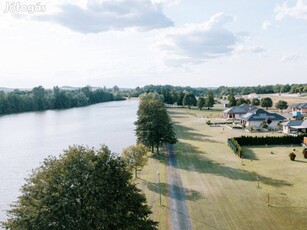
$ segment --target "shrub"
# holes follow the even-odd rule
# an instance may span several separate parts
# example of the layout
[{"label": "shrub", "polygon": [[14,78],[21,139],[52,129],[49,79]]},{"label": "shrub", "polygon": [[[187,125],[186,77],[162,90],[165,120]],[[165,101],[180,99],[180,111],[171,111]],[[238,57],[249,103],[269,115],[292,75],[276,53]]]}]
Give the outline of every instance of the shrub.
[{"label": "shrub", "polygon": [[296,157],[296,153],[295,155],[292,151],[291,153],[289,153],[290,160],[293,161],[294,161]]}]

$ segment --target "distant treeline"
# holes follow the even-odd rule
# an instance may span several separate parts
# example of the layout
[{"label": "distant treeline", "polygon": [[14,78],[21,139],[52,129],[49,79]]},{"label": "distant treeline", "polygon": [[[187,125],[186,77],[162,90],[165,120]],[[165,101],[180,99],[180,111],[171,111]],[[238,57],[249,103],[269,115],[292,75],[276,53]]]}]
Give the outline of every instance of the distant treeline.
[{"label": "distant treeline", "polygon": [[111,101],[118,100],[123,100],[124,98],[115,93],[110,92],[103,89],[96,89],[94,90],[90,87],[86,87],[74,90],[65,90],[55,87],[51,90],[52,89],[45,89],[41,86],[33,88],[31,91],[24,91],[16,90],[6,93],[0,90],[0,115],[18,113],[32,111],[42,111],[52,109],[64,109],[76,107],[80,107],[98,103]]},{"label": "distant treeline", "polygon": [[180,92],[186,92],[192,94],[196,96],[202,96],[207,95],[208,91],[212,91],[215,97],[220,97],[227,96],[231,94],[238,95],[247,95],[253,93],[261,94],[284,93],[307,93],[307,84],[293,84],[291,85],[287,84],[285,85],[277,84],[275,85],[258,86],[236,87],[231,87],[221,86],[217,88],[201,88],[183,87],[167,85],[161,86],[163,85],[148,85],[142,88],[138,87],[135,89],[127,93],[132,97],[137,97],[144,93],[155,92],[164,95],[164,99],[165,98],[173,97],[174,95],[178,97]]}]

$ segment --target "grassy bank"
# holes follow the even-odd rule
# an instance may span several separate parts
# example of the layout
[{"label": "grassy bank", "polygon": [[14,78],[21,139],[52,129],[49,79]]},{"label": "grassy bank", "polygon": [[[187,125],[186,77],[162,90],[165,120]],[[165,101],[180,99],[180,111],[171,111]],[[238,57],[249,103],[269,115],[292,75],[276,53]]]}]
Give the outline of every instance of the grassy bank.
[{"label": "grassy bank", "polygon": [[[183,186],[186,192],[186,196],[189,213],[194,229],[304,229],[307,225],[307,200],[305,196],[307,187],[307,160],[303,158],[301,153],[297,154],[298,160],[294,162],[290,161],[288,155],[294,147],[298,153],[302,150],[300,146],[275,146],[267,148],[261,147],[251,147],[247,149],[248,158],[243,161],[233,154],[226,144],[226,139],[233,136],[248,135],[243,130],[236,130],[220,127],[210,127],[205,124],[207,117],[220,117],[219,110],[205,111],[193,111],[185,109],[168,109],[175,124],[179,142],[175,147]],[[270,197],[270,206],[268,206],[268,193]],[[257,178],[260,179],[259,188]]]}]

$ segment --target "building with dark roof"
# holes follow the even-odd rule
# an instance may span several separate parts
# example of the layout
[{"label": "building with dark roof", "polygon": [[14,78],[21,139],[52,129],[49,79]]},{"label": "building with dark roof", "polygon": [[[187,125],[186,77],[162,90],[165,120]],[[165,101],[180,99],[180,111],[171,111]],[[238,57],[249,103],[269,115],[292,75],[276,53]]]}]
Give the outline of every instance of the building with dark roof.
[{"label": "building with dark roof", "polygon": [[233,107],[228,109],[223,112],[223,117],[226,119],[240,119],[240,116],[247,113],[249,111],[253,108],[253,107],[247,104],[241,104],[243,105],[235,106]]},{"label": "building with dark roof", "polygon": [[307,103],[298,103],[300,104],[296,104],[291,106],[292,112],[300,112],[302,114],[307,114]]},{"label": "building with dark roof", "polygon": [[283,133],[289,134],[306,133],[307,133],[307,120],[289,120],[291,121],[284,122],[282,123],[283,129]]},{"label": "building with dark roof", "polygon": [[240,120],[241,124],[247,127],[253,127],[258,128],[262,125],[261,124],[265,122],[270,128],[278,128],[280,122],[286,120],[286,118],[276,113],[271,113],[263,109],[259,108],[254,108],[245,114],[240,116]]}]

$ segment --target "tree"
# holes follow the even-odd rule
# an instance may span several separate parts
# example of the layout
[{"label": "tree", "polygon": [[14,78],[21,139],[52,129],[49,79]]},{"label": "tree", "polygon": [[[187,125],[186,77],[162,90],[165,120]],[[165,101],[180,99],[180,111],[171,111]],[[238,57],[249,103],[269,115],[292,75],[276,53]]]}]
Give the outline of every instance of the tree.
[{"label": "tree", "polygon": [[159,154],[159,147],[163,144],[169,143],[172,144],[176,143],[177,139],[172,125],[171,120],[167,113],[166,109],[164,107],[163,100],[159,94],[153,93],[149,93],[141,96],[140,99],[139,108],[137,112],[138,119],[135,123],[136,127],[136,134],[138,143],[141,143],[148,147],[151,147],[153,153],[154,147],[158,148],[157,149],[157,154]]},{"label": "tree", "polygon": [[132,175],[128,169],[124,160],[112,153],[106,146],[102,146],[99,150],[90,149],[80,146],[74,146],[66,150],[59,158],[51,157],[47,158],[43,163],[27,180],[26,184],[22,186],[20,196],[9,212],[9,217],[7,221],[2,223],[3,227],[10,229],[156,229],[156,223],[148,218],[151,212],[146,202],[146,198],[135,185],[131,183]]},{"label": "tree", "polygon": [[231,93],[228,97],[227,100],[228,98],[229,104],[227,104],[231,107],[236,106],[236,100],[232,91]]},{"label": "tree", "polygon": [[246,100],[243,98],[238,98],[236,101],[236,105],[238,106],[246,103]]},{"label": "tree", "polygon": [[289,108],[288,107],[288,103],[286,101],[280,100],[276,103],[275,108],[276,106],[276,108],[281,110],[281,112],[285,109]]},{"label": "tree", "polygon": [[177,99],[177,104],[178,106],[182,106],[183,105],[183,101],[185,94],[182,92],[180,92]]},{"label": "tree", "polygon": [[147,164],[148,160],[147,154],[148,150],[148,149],[145,145],[141,144],[136,144],[138,145],[133,145],[129,147],[124,149],[122,153],[123,158],[127,161],[129,168],[134,169],[135,173],[135,177],[137,178],[137,171],[140,170]]},{"label": "tree", "polygon": [[191,106],[196,106],[197,104],[197,100],[194,94],[186,93],[183,99],[183,106],[187,106],[190,110]]},{"label": "tree", "polygon": [[255,106],[259,106],[260,104],[260,100],[257,98],[253,98],[251,102],[252,105]]},{"label": "tree", "polygon": [[270,107],[272,107],[273,103],[271,98],[267,97],[266,98],[262,98],[260,103],[261,107],[265,107],[266,109],[266,110]]},{"label": "tree", "polygon": [[199,110],[203,110],[202,109],[205,105],[205,99],[203,97],[199,97],[197,101],[197,108],[198,106]]},{"label": "tree", "polygon": [[214,105],[214,101],[215,103],[213,93],[210,89],[210,91],[208,91],[207,96],[205,102],[206,106],[208,109],[209,110],[211,106],[212,108]]}]

